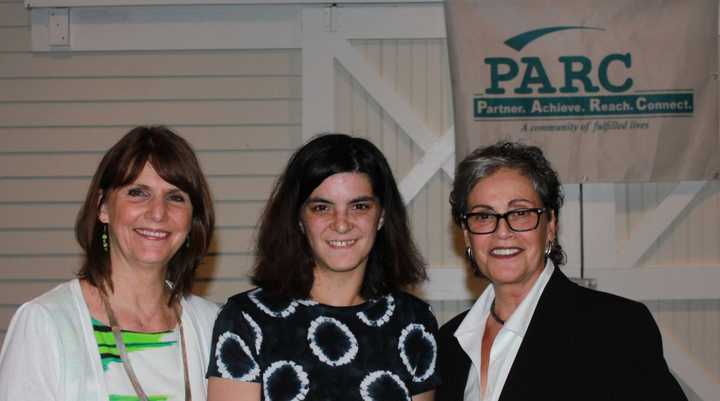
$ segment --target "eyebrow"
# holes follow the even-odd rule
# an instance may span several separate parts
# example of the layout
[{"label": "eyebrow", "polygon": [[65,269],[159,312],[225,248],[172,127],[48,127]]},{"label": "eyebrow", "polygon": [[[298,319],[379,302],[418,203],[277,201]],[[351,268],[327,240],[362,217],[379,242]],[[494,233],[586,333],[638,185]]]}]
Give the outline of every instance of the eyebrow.
[{"label": "eyebrow", "polygon": [[478,204],[480,205],[475,205],[470,208],[471,211],[473,211],[477,209],[486,209],[494,211],[496,210],[491,206],[483,204]]},{"label": "eyebrow", "polygon": [[[149,185],[135,182],[128,185],[126,186],[129,188],[135,187],[138,188],[145,190],[150,190],[151,188]],[[168,194],[170,194],[178,192],[181,193],[186,193],[185,191],[173,185],[174,186],[163,193]]]},{"label": "eyebrow", "polygon": [[376,197],[372,196],[361,196],[350,201],[350,203],[355,203],[371,201],[372,202],[377,202],[378,200]]},{"label": "eyebrow", "polygon": [[[510,207],[519,203],[527,203],[534,204],[534,202],[528,199],[522,198],[512,199],[508,204]],[[479,204],[471,207],[470,210],[473,211],[477,209],[486,209],[490,210],[495,211],[494,207],[484,204]]]},{"label": "eyebrow", "polygon": [[[350,204],[370,201],[374,202],[378,201],[376,197],[372,196],[362,196],[357,198],[352,199],[347,203]],[[305,203],[320,203],[335,204],[331,201],[320,197],[310,197]]]},{"label": "eyebrow", "polygon": [[514,199],[512,200],[507,204],[512,205],[519,203],[528,203],[532,205],[534,205],[534,202],[531,200],[523,198],[517,198],[519,199]]}]

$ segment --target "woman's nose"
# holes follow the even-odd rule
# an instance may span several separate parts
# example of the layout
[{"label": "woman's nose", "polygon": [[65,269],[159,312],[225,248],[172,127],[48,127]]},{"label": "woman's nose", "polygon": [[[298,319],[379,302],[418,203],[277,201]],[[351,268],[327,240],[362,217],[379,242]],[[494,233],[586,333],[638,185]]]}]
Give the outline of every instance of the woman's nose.
[{"label": "woman's nose", "polygon": [[148,211],[148,215],[152,221],[162,221],[166,215],[167,205],[163,199],[153,199],[149,207]]},{"label": "woman's nose", "polygon": [[494,234],[498,236],[499,237],[504,238],[511,237],[514,233],[515,232],[511,229],[507,219],[506,219],[500,218],[497,223],[498,225],[496,230]]},{"label": "woman's nose", "polygon": [[352,225],[345,214],[346,213],[338,212],[334,215],[334,219],[332,222],[332,227],[336,232],[340,233],[344,233],[350,231]]}]

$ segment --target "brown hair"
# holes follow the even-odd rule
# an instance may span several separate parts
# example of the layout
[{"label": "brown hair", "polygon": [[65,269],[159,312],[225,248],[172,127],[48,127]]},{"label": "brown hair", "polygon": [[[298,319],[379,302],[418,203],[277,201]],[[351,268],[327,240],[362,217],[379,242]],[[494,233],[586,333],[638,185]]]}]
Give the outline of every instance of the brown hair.
[{"label": "brown hair", "polygon": [[193,150],[185,140],[166,127],[162,126],[140,126],[133,129],[120,139],[104,156],[93,177],[83,205],[78,214],[75,227],[76,238],[85,253],[82,266],[78,273],[78,277],[87,281],[102,291],[108,286],[113,289],[109,253],[103,249],[101,237],[104,227],[98,218],[99,210],[105,196],[117,188],[127,185],[134,181],[142,171],[146,163],[150,163],[160,177],[188,194],[193,207],[189,239],[189,246],[183,246],[169,261],[166,279],[173,283],[173,287],[170,302],[190,292],[193,282],[194,273],[209,247],[214,227],[214,211],[210,191]]}]

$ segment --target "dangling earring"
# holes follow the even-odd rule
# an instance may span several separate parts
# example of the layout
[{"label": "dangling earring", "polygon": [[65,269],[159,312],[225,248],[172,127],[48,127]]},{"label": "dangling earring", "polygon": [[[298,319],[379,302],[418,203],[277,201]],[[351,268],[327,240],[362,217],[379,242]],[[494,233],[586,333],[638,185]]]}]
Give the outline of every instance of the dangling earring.
[{"label": "dangling earring", "polygon": [[101,237],[102,245],[103,249],[106,253],[109,252],[108,235],[107,228],[107,224],[103,224],[103,234],[102,232]]},{"label": "dangling earring", "polygon": [[299,229],[302,234],[305,234],[305,230],[303,225],[302,222],[298,222]]},{"label": "dangling earring", "polygon": [[471,268],[475,276],[481,277],[482,275],[478,266],[474,258],[474,255],[470,246],[466,247],[466,256],[469,262]]},{"label": "dangling earring", "polygon": [[546,249],[544,253],[545,259],[549,258],[550,254],[551,254],[554,244],[554,240],[550,240]]},{"label": "dangling earring", "polygon": [[189,234],[186,236],[185,247],[188,248],[190,247],[190,236]]}]

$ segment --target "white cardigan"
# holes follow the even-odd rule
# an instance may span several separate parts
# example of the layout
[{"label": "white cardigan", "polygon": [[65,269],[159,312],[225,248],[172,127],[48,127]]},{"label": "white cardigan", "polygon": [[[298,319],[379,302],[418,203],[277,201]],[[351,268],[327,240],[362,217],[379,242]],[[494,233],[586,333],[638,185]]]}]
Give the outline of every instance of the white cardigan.
[{"label": "white cardigan", "polygon": [[[50,401],[108,401],[109,397],[102,371],[101,359],[92,329],[90,313],[83,298],[79,281],[75,279],[60,285],[48,292],[22,305],[12,318],[0,356],[0,401],[23,401],[27,400]],[[207,383],[205,376],[208,364],[213,324],[218,311],[218,305],[193,295],[182,299],[182,320],[186,338],[190,382],[193,401],[204,401],[207,397]]]}]

